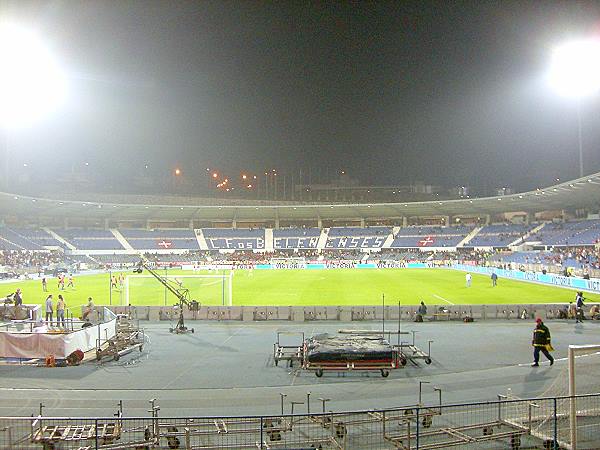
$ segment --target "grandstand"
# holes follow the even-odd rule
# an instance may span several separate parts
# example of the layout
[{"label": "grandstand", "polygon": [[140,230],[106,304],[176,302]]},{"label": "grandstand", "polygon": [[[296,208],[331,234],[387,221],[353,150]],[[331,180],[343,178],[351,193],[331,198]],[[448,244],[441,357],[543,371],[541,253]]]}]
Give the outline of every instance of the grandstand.
[{"label": "grandstand", "polygon": [[218,229],[203,229],[202,234],[209,250],[265,250],[265,231],[261,229]]},{"label": "grandstand", "polygon": [[42,250],[44,247],[44,243],[39,241],[37,242],[31,237],[40,235],[44,232],[40,230],[34,230],[28,231],[26,235],[24,235],[11,229],[3,226],[0,230],[0,248],[3,250]]},{"label": "grandstand", "polygon": [[600,220],[596,219],[592,220],[586,220],[569,222],[549,223],[531,236],[527,240],[544,246],[565,246],[594,245],[598,243],[600,239]]},{"label": "grandstand", "polygon": [[[157,264],[178,265],[186,264],[267,263],[273,258],[302,257],[314,262],[333,260],[447,263],[469,260],[483,264],[512,265],[557,273],[568,267],[593,276],[600,267],[594,247],[600,235],[600,220],[592,215],[585,219],[569,216],[549,217],[546,211],[565,201],[577,212],[587,208],[599,194],[600,175],[595,175],[531,192],[500,197],[435,202],[436,215],[432,215],[433,202],[355,205],[287,205],[279,203],[259,206],[242,204],[196,205],[192,217],[187,216],[188,203],[172,208],[158,198],[158,205],[129,203],[125,204],[104,203],[97,194],[92,202],[80,203],[62,199],[29,198],[10,194],[0,194],[0,208],[7,219],[7,225],[0,227],[0,247],[6,251],[54,252],[51,264],[69,267],[76,263],[90,268],[134,266],[142,255]],[[51,215],[69,213],[69,227],[57,227]],[[310,219],[319,226],[293,226],[295,218],[303,223]],[[184,217],[190,227],[172,227]],[[26,217],[38,217],[37,226],[27,224]],[[145,219],[141,221],[131,216],[136,211],[143,212]],[[202,222],[195,220],[200,210],[205,215]],[[286,220],[286,228],[277,227],[281,220]],[[161,227],[163,217],[171,218]],[[517,218],[512,223],[506,214]],[[105,227],[98,226],[98,218]],[[85,225],[91,220],[95,226]],[[14,256],[8,261],[19,261]]]},{"label": "grandstand", "polygon": [[352,227],[333,227],[323,231],[328,235],[325,245],[325,249],[362,249],[360,248],[374,249],[383,247],[389,237],[392,228],[386,227],[366,227],[362,228]]},{"label": "grandstand", "polygon": [[467,247],[484,247],[505,248],[518,245],[523,242],[524,238],[528,233],[540,224],[523,225],[525,224],[491,224],[483,227],[464,245]]},{"label": "grandstand", "polygon": [[321,229],[317,228],[289,228],[285,229],[277,229],[273,230],[273,247],[275,250],[294,249],[316,249],[321,235]]},{"label": "grandstand", "polygon": [[395,248],[442,247],[456,247],[467,238],[473,229],[461,226],[451,227],[412,226],[412,227],[401,228],[395,235],[390,247]]},{"label": "grandstand", "polygon": [[[499,197],[432,202],[354,205],[338,204],[243,204],[238,201],[228,204],[173,205],[173,199],[157,200],[157,205],[134,202],[147,198],[132,198],[121,204],[103,202],[100,195],[87,202],[60,199],[34,198],[0,193],[0,208],[7,219],[6,225],[0,228],[0,247],[6,251],[58,252],[65,266],[82,263],[89,267],[136,265],[141,254],[158,264],[180,265],[235,262],[268,263],[271,258],[304,257],[312,261],[342,260],[363,261],[462,261],[466,258],[489,264],[517,264],[529,267],[546,266],[546,270],[558,273],[567,266],[591,274],[600,268],[594,247],[600,235],[600,220],[592,214],[586,219],[570,216],[551,217],[546,214],[564,204],[572,205],[572,211],[588,210],[599,195],[600,173],[535,191]],[[56,227],[56,219],[69,215],[69,227]],[[295,219],[305,224],[308,219],[319,226],[293,226]],[[27,224],[27,217],[38,217],[37,226]],[[507,219],[507,214],[517,219],[513,222]],[[573,247],[589,247],[587,252]],[[277,226],[285,219],[286,228]],[[502,250],[498,255],[488,252]]]},{"label": "grandstand", "polygon": [[[244,255],[249,259],[248,252],[284,253],[313,252],[322,253],[340,259],[352,254],[352,259],[362,259],[358,252],[381,252],[381,259],[402,259],[401,255],[411,255],[411,260],[424,259],[419,252],[443,251],[449,254],[465,249],[505,249],[501,257],[493,257],[492,261],[523,263],[562,263],[574,266],[597,263],[596,257],[557,258],[548,253],[521,250],[522,245],[530,245],[536,248],[571,247],[567,235],[580,247],[593,247],[597,241],[599,221],[593,219],[559,223],[511,224],[491,224],[480,228],[461,226],[450,227],[434,226],[380,227],[356,227],[261,229],[166,229],[162,230],[120,229],[55,229],[50,232],[40,228],[15,229],[6,227],[0,228],[0,243],[4,250],[23,251],[41,251],[60,250],[66,256],[79,256],[88,263],[129,264],[139,259],[139,254],[152,253],[162,261],[196,261],[210,259],[228,259],[220,253],[235,253],[238,260]],[[168,254],[188,255],[170,258]],[[510,256],[506,250],[514,251]],[[94,257],[86,260],[86,255]]]},{"label": "grandstand", "polygon": [[123,246],[110,230],[90,229],[70,228],[68,229],[57,229],[53,230],[54,233],[61,236],[69,247],[73,249],[90,251],[103,250],[124,250]]},{"label": "grandstand", "polygon": [[[32,250],[39,249],[39,247],[51,248],[54,247],[58,247],[65,248],[66,246],[52,235],[46,230],[38,228],[19,228],[11,227],[11,229],[15,234],[20,236],[25,239],[25,243],[30,242],[34,244],[29,248],[25,249]],[[36,244],[38,247],[34,248]]]},{"label": "grandstand", "polygon": [[[7,219],[5,226],[0,228],[0,247],[5,250],[60,251],[66,256],[79,256],[87,263],[131,264],[143,253],[163,254],[156,260],[173,262],[232,259],[231,252],[239,256],[244,252],[265,252],[276,256],[274,252],[315,252],[331,258],[369,258],[356,252],[381,253],[381,259],[403,259],[424,260],[420,253],[434,251],[458,252],[462,249],[501,249],[515,252],[515,257],[503,254],[502,261],[570,264],[581,267],[589,265],[594,268],[597,261],[594,257],[557,258],[547,254],[527,255],[527,251],[557,247],[594,246],[600,235],[600,218],[581,219],[565,217],[535,221],[535,213],[558,209],[558,205],[570,204],[573,211],[590,208],[599,194],[600,174],[534,191],[499,197],[432,202],[355,205],[336,204],[287,205],[279,203],[260,206],[238,204],[174,205],[158,200],[158,205],[129,203],[115,204],[102,202],[97,194],[92,202],[27,197],[11,194],[0,194],[0,208]],[[280,220],[291,225],[296,220],[312,219],[320,226],[278,227]],[[433,217],[444,223],[458,223],[452,226],[416,225],[420,219]],[[170,223],[189,222],[189,228],[160,227],[162,217],[169,217]],[[78,226],[56,227],[52,216],[63,217],[69,214],[69,223]],[[24,226],[27,217],[40,217],[39,226]],[[504,215],[516,213],[522,222],[510,223]],[[474,212],[487,223],[482,225],[473,222]],[[99,219],[104,223],[104,227],[84,225]],[[339,226],[335,221],[360,224]],[[172,253],[188,255],[176,257],[163,256]],[[252,222],[252,226],[242,226],[243,220]],[[386,221],[395,225],[371,225]],[[143,212],[145,218],[142,222],[136,215]],[[200,214],[204,222],[195,221]],[[201,226],[208,223],[217,226]]]},{"label": "grandstand", "polygon": [[128,229],[122,229],[118,231],[123,237],[132,249],[138,251],[163,250],[200,250],[197,238],[193,231],[188,229],[174,230],[150,230]]}]

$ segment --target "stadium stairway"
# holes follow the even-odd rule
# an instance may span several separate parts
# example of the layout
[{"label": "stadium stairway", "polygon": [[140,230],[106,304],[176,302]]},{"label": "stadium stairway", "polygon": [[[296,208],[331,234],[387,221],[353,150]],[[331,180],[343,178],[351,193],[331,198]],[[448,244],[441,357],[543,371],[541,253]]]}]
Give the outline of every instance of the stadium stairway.
[{"label": "stadium stairway", "polygon": [[329,230],[331,230],[328,228],[323,228],[319,237],[317,245],[317,249],[322,251],[325,247],[327,242]]},{"label": "stadium stairway", "polygon": [[543,228],[546,224],[546,222],[542,222],[540,225],[534,228],[524,235],[521,242],[521,238],[520,238],[509,244],[509,248],[512,247],[525,243],[529,237],[535,234],[541,230],[543,229]]},{"label": "stadium stairway", "polygon": [[25,248],[5,238],[0,236],[0,241],[6,242],[8,244],[14,246],[14,249],[7,248],[10,250],[25,250]]},{"label": "stadium stairway", "polygon": [[394,236],[400,231],[401,227],[397,226],[392,227],[392,231],[387,237],[385,241],[382,246],[382,248],[391,248],[391,244],[392,244],[394,240]]},{"label": "stadium stairway", "polygon": [[67,241],[55,232],[49,228],[47,227],[43,227],[41,228],[57,240],[63,244],[70,250],[76,250],[76,247]]},{"label": "stadium stairway", "polygon": [[134,248],[133,248],[121,233],[116,229],[111,228],[110,230],[111,232],[114,236],[125,249],[132,252],[135,252]]},{"label": "stadium stairway", "polygon": [[475,227],[465,238],[458,243],[456,247],[458,248],[462,247],[475,237],[483,227]]},{"label": "stadium stairway", "polygon": [[195,234],[200,250],[209,250],[209,248],[203,233],[202,229],[195,229]]},{"label": "stadium stairway", "polygon": [[273,252],[274,250],[274,246],[273,229],[269,228],[267,228],[263,231],[265,231],[265,251],[268,252]]},{"label": "stadium stairway", "polygon": [[546,223],[542,221],[542,223],[528,232],[521,238],[519,238],[512,242],[508,244],[508,248],[516,247],[522,244],[526,241],[528,237],[540,230],[544,227]]}]

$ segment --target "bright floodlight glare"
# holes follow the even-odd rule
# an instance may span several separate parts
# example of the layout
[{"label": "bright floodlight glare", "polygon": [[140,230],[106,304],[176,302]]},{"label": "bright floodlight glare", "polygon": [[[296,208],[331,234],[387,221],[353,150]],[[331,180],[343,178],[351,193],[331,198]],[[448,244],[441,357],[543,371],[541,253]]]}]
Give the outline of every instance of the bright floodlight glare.
[{"label": "bright floodlight glare", "polygon": [[555,48],[552,57],[549,75],[549,81],[552,87],[560,94],[565,96],[579,98],[596,93],[600,90],[600,39],[589,39],[587,40],[572,41]]},{"label": "bright floodlight glare", "polygon": [[13,25],[0,25],[0,125],[7,127],[21,126],[32,122],[56,108],[63,101],[65,93],[65,77],[61,69],[39,37],[33,33]]}]

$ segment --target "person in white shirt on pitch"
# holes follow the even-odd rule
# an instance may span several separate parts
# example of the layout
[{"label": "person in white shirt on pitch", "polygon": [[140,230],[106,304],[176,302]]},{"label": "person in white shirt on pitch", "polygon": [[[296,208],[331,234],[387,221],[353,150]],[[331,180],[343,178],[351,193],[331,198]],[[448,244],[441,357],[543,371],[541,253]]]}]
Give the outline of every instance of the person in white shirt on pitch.
[{"label": "person in white shirt on pitch", "polygon": [[466,281],[466,288],[471,287],[472,277],[470,273],[467,273],[465,277]]}]

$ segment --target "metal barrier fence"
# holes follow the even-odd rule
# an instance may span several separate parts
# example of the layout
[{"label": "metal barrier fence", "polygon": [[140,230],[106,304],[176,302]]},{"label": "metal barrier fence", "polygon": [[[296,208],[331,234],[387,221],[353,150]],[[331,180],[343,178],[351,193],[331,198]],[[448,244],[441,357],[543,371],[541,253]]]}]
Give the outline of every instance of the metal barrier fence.
[{"label": "metal barrier fence", "polygon": [[[560,397],[520,400],[499,396],[499,401],[463,404],[406,407],[393,409],[335,413],[326,411],[326,398],[314,413],[307,404],[308,413],[253,417],[220,417],[168,418],[159,416],[159,407],[151,400],[150,417],[125,418],[120,408],[113,418],[49,418],[40,416],[27,418],[0,418],[0,449],[113,449],[285,449],[439,449],[454,448],[481,449],[600,449],[600,393],[571,397]],[[577,419],[576,427],[577,446],[571,439],[570,404],[576,402]]]}]

